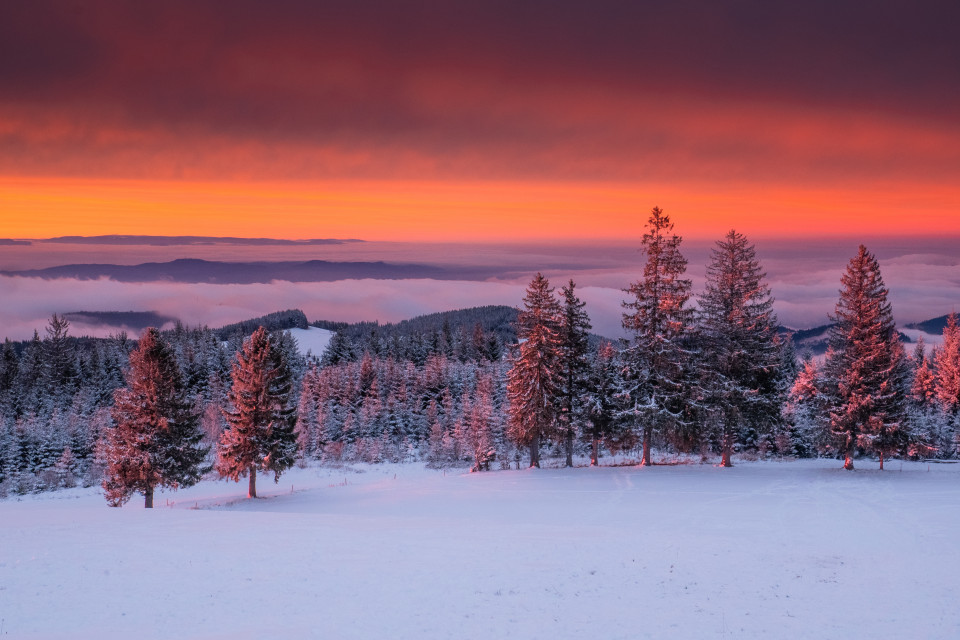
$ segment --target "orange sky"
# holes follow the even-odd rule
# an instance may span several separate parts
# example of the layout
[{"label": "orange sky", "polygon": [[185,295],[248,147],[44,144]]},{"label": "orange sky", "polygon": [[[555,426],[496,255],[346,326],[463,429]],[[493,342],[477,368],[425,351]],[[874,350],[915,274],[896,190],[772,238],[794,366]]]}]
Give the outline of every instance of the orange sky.
[{"label": "orange sky", "polygon": [[651,185],[587,183],[412,181],[360,181],[269,183],[205,182],[0,177],[1,237],[41,238],[65,235],[135,234],[302,238],[358,238],[372,240],[486,240],[629,239],[642,235],[647,210],[655,204],[668,210],[682,235],[692,238],[715,238],[734,227],[753,237],[960,234],[960,186],[900,185],[813,189],[753,186],[737,188],[723,185]]},{"label": "orange sky", "polygon": [[960,234],[960,42],[955,33],[960,4],[946,2],[921,10],[899,1],[752,3],[699,0],[646,3],[551,1],[547,10],[537,4],[491,1],[400,3],[366,0],[344,3],[169,0],[162,3],[83,3],[0,3],[0,238],[114,234],[262,236],[288,238],[349,237],[374,240],[636,239],[652,205],[663,207],[686,237],[713,238],[734,227],[750,236],[889,235]]}]

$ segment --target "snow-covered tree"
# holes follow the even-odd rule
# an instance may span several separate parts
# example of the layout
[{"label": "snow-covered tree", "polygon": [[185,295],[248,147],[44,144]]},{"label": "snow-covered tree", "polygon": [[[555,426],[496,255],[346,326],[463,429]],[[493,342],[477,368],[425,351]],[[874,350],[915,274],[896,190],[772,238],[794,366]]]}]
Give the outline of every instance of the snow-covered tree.
[{"label": "snow-covered tree", "polygon": [[820,427],[821,417],[825,409],[825,401],[821,389],[823,385],[820,376],[821,372],[809,352],[804,358],[789,390],[784,411],[790,427],[789,453],[800,456],[807,456],[815,453],[824,453],[827,444],[822,436],[823,431]]},{"label": "snow-covered tree", "polygon": [[606,342],[600,346],[592,360],[587,380],[588,391],[585,397],[585,414],[590,426],[589,435],[591,446],[591,466],[598,466],[601,441],[615,435],[617,430],[617,397],[618,365],[616,351],[610,342]]},{"label": "snow-covered tree", "polygon": [[221,475],[237,481],[245,475],[249,478],[248,497],[256,498],[256,480],[257,470],[274,472],[276,482],[284,470],[293,465],[297,453],[296,414],[291,392],[291,375],[282,351],[262,325],[245,343],[237,358],[231,373],[233,383],[228,396],[229,408],[223,411],[228,426],[221,435],[216,466]]},{"label": "snow-covered tree", "polygon": [[780,360],[776,318],[772,310],[773,300],[754,247],[744,235],[732,230],[713,249],[711,262],[707,267],[706,287],[699,300],[698,331],[703,354],[700,359],[701,383],[704,390],[706,411],[712,413],[718,426],[723,468],[732,466],[731,455],[735,441],[742,430],[749,429],[756,433],[762,430],[772,431],[773,424],[779,421],[783,397],[776,383]]},{"label": "snow-covered tree", "polygon": [[584,309],[585,305],[577,296],[575,290],[575,282],[571,279],[567,285],[561,289],[561,311],[559,329],[559,365],[560,369],[558,426],[560,435],[563,440],[566,457],[565,464],[569,467],[573,467],[573,450],[578,425],[582,417],[582,403],[590,367],[588,356],[589,346],[588,332],[592,328],[587,314]]},{"label": "snow-covered tree", "polygon": [[46,337],[43,343],[43,379],[44,391],[51,403],[56,406],[61,407],[69,402],[75,391],[77,372],[76,354],[73,345],[68,336],[69,322],[64,316],[54,314],[49,321],[46,330]]},{"label": "snow-covered tree", "polygon": [[674,226],[667,214],[656,206],[651,212],[642,241],[642,250],[646,257],[642,278],[624,291],[633,297],[622,304],[628,310],[623,316],[623,326],[633,337],[620,355],[622,363],[622,382],[620,393],[624,400],[623,417],[632,421],[641,432],[643,445],[642,464],[651,465],[651,447],[654,434],[677,428],[685,419],[689,388],[688,365],[690,353],[687,344],[692,320],[692,310],[686,306],[691,296],[691,281],[683,277],[686,271],[687,261],[680,252],[681,237],[673,233]]},{"label": "snow-covered tree", "polygon": [[956,313],[951,313],[948,317],[946,326],[943,331],[943,342],[936,354],[935,360],[936,376],[936,395],[944,411],[951,415],[956,415],[960,409],[960,329]]},{"label": "snow-covered tree", "polygon": [[903,444],[906,433],[905,399],[908,370],[905,354],[897,333],[878,261],[862,244],[857,255],[850,261],[842,278],[842,285],[829,338],[829,347],[824,368],[823,392],[830,429],[839,440],[845,469],[853,469],[857,445],[871,448],[879,454],[882,470],[884,456]]},{"label": "snow-covered tree", "polygon": [[206,470],[204,461],[209,450],[201,445],[203,434],[172,351],[154,328],[148,328],[131,354],[129,367],[126,373],[126,386],[116,392],[112,415],[116,426],[107,430],[102,443],[102,456],[106,465],[103,485],[107,501],[113,506],[121,506],[134,493],[144,494],[146,508],[152,508],[155,487],[177,488],[195,484]]},{"label": "snow-covered tree", "polygon": [[517,335],[520,340],[508,376],[508,392],[510,407],[508,435],[518,446],[529,446],[531,467],[540,467],[539,450],[541,441],[555,434],[556,422],[556,409],[561,375],[558,362],[559,344],[560,307],[546,278],[538,272],[527,289],[524,304],[517,321]]},{"label": "snow-covered tree", "polygon": [[474,461],[473,471],[489,470],[490,464],[496,457],[496,439],[494,431],[493,414],[493,380],[488,374],[478,373],[474,395],[468,418],[468,437],[472,450]]}]

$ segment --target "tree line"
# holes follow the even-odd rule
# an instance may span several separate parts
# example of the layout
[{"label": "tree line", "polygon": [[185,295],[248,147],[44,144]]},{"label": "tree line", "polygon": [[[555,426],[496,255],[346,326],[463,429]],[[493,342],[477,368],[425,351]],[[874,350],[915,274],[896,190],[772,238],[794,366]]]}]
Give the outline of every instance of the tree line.
[{"label": "tree line", "polygon": [[754,246],[735,230],[716,243],[707,266],[705,287],[694,303],[690,280],[685,277],[687,263],[668,215],[654,207],[641,244],[646,261],[641,278],[625,289],[623,325],[630,337],[615,345],[605,345],[591,357],[584,350],[584,336],[589,326],[571,281],[558,300],[545,277],[538,273],[528,288],[518,326],[519,342],[508,373],[509,433],[516,442],[529,447],[529,465],[538,467],[541,442],[563,443],[569,467],[572,436],[590,434],[595,452],[600,440],[639,445],[641,464],[650,465],[653,446],[720,456],[720,466],[731,466],[733,451],[752,451],[762,455],[838,456],[850,470],[859,454],[877,455],[882,470],[886,456],[954,458],[958,453],[958,406],[960,402],[960,332],[955,314],[949,317],[942,345],[928,354],[921,341],[912,357],[907,355],[897,331],[878,261],[862,244],[843,274],[826,356],[820,364],[809,356],[798,362],[791,339],[778,335],[772,296]]},{"label": "tree line", "polygon": [[0,493],[25,493],[76,484],[103,484],[108,500],[118,505],[137,492],[148,498],[156,487],[182,487],[209,473],[248,482],[248,495],[255,496],[257,473],[279,474],[297,461],[424,461],[432,466],[467,465],[476,470],[540,464],[544,453],[573,466],[580,454],[599,465],[603,454],[626,452],[651,465],[656,451],[719,457],[721,466],[731,466],[733,454],[838,457],[851,469],[857,456],[932,458],[957,456],[960,395],[960,333],[955,315],[949,319],[941,346],[906,353],[898,335],[877,259],[863,246],[844,271],[825,358],[797,358],[789,337],[778,334],[772,296],[753,244],[734,230],[718,241],[711,255],[704,291],[695,297],[678,236],[668,215],[656,207],[650,214],[641,243],[644,260],[639,278],[625,289],[623,324],[627,339],[598,342],[572,279],[557,292],[541,273],[530,282],[519,313],[497,306],[429,316],[396,325],[342,325],[321,358],[304,359],[283,327],[304,325],[302,313],[289,310],[263,318],[273,331],[241,322],[228,332],[179,326],[164,333],[151,328],[136,342],[121,334],[105,340],[71,338],[67,320],[55,315],[41,336],[21,345],[6,341],[0,354]]}]

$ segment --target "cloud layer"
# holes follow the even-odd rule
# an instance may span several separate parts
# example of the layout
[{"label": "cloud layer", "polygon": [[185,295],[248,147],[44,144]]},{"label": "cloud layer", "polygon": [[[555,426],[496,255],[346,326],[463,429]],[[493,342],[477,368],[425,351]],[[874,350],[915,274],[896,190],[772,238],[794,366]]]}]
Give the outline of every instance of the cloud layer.
[{"label": "cloud layer", "polygon": [[[477,282],[424,280],[349,280],[325,283],[279,283],[243,285],[182,284],[169,282],[125,283],[110,281],[47,280],[0,276],[0,336],[27,340],[36,328],[41,330],[51,314],[81,311],[155,311],[193,325],[217,326],[288,308],[300,308],[313,320],[393,322],[425,313],[490,304],[520,305],[529,277],[507,281]],[[824,243],[818,251],[791,251],[770,243],[758,245],[776,301],[775,309],[782,324],[796,328],[807,328],[825,323],[837,300],[841,273],[856,250],[854,243]],[[960,309],[960,249],[928,243],[934,251],[925,253],[879,245],[876,250],[897,320],[901,324],[933,318]],[[641,275],[636,249],[620,247],[607,250],[607,264],[597,269],[601,248],[584,249],[565,264],[560,251],[543,248],[516,254],[519,262],[546,264],[542,270],[556,288],[575,278],[596,332],[611,337],[621,336],[622,289]],[[692,243],[685,248],[695,292],[702,290],[709,245]],[[109,329],[77,326],[73,332],[106,335]],[[496,251],[484,259],[497,261]]]},{"label": "cloud layer", "polygon": [[886,0],[867,5],[819,0],[799,3],[693,0],[656,3],[504,2],[499,1],[398,3],[376,0],[331,3],[300,0],[277,3],[204,1],[70,3],[4,3],[0,16],[0,173],[166,178],[317,178],[334,176],[428,178],[829,181],[878,178],[940,180],[955,176],[960,165],[960,45],[955,33],[960,4],[944,1],[914,3]]}]

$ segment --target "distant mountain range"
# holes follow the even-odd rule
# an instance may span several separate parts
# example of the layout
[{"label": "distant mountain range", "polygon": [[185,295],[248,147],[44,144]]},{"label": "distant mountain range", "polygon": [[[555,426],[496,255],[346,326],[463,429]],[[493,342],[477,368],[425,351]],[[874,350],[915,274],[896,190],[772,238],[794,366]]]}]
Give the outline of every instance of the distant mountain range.
[{"label": "distant mountain range", "polygon": [[201,245],[226,244],[228,245],[257,246],[338,245],[348,243],[359,243],[365,241],[357,239],[311,239],[297,240],[265,238],[214,237],[206,236],[161,236],[139,235],[101,235],[97,236],[63,236],[35,241],[40,242],[67,244],[98,245],[141,245],[164,246]]},{"label": "distant mountain range", "polygon": [[948,315],[944,315],[936,318],[920,322],[907,324],[903,326],[908,329],[920,330],[926,333],[937,335],[942,334],[943,331],[947,324]]},{"label": "distant mountain range", "polygon": [[[261,325],[272,331],[313,326],[344,334],[358,341],[375,336],[386,338],[426,334],[448,328],[453,331],[470,330],[479,323],[487,333],[495,333],[503,343],[508,344],[516,340],[515,324],[518,311],[514,306],[492,305],[433,313],[394,323],[362,322],[350,323],[319,320],[309,323],[303,311],[296,309],[277,312],[214,329],[221,340],[225,340],[238,333],[248,335]],[[106,327],[138,332],[149,326],[162,327],[180,322],[176,318],[153,311],[77,311],[64,314],[67,319],[79,325]],[[782,326],[777,327],[779,335],[791,337],[798,354],[823,355],[827,350],[829,335],[832,324],[826,324],[809,329],[797,330]],[[935,335],[940,334],[946,323],[947,315],[925,321],[903,325],[907,329],[916,330]],[[592,346],[609,339],[591,333]],[[900,331],[900,338],[905,343],[911,343],[912,339]]]},{"label": "distant mountain range", "polygon": [[325,282],[349,279],[411,279],[426,278],[440,280],[482,280],[510,275],[514,271],[505,267],[480,267],[458,266],[443,267],[418,264],[400,264],[381,262],[338,262],[319,260],[300,262],[225,262],[196,259],[179,259],[168,262],[127,265],[101,264],[74,264],[38,269],[11,271],[0,271],[0,275],[48,279],[69,278],[88,280],[106,278],[121,282],[142,282],[165,281],[188,283],[234,284],[268,283],[275,280],[295,282]]},{"label": "distant mountain range", "polygon": [[81,311],[67,313],[63,315],[72,323],[90,326],[103,326],[130,330],[139,332],[148,327],[162,327],[166,324],[177,322],[176,318],[164,315],[153,311],[97,312],[90,312]]},{"label": "distant mountain range", "polygon": [[[824,355],[828,349],[829,333],[834,324],[828,324],[808,329],[796,330],[781,326],[777,328],[780,335],[787,335],[791,337],[798,355],[807,352],[813,355]],[[902,342],[906,344],[911,343],[912,339],[902,332],[898,332]],[[906,328],[918,328],[912,325],[905,325]],[[939,333],[939,331],[926,331],[930,333]],[[936,322],[934,319],[926,322]]]}]

